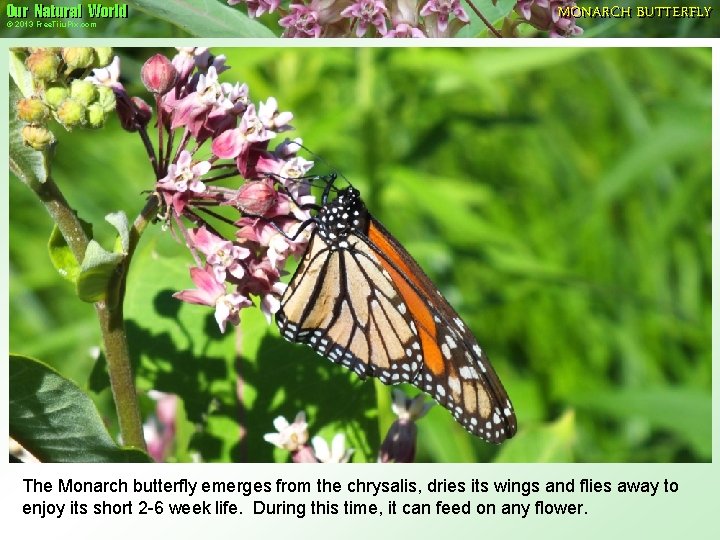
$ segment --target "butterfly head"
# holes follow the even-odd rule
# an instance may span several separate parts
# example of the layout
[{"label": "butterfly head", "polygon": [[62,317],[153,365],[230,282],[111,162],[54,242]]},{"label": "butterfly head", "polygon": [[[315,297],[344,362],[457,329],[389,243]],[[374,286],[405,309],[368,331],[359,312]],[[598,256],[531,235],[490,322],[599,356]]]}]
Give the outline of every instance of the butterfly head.
[{"label": "butterfly head", "polygon": [[343,238],[354,232],[364,232],[367,227],[367,210],[361,198],[358,190],[352,187],[340,190],[335,198],[323,206],[317,218],[319,225],[319,234],[329,241],[334,242],[339,238]]}]

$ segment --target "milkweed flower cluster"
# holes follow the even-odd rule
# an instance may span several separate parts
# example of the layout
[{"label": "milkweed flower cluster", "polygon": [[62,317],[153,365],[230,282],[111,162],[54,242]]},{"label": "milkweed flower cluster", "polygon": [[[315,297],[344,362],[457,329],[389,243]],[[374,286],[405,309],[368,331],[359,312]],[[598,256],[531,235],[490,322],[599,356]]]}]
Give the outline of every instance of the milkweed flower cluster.
[{"label": "milkweed flower cluster", "polygon": [[49,126],[50,120],[55,120],[67,130],[78,128],[88,128],[95,129],[103,126],[107,117],[116,107],[114,93],[108,88],[96,86],[85,80],[85,76],[94,68],[108,65],[113,51],[107,47],[69,47],[67,48],[20,48],[12,50],[16,57],[22,59],[32,79],[33,94],[25,96],[17,102],[15,108],[19,119],[25,123],[21,133],[25,144],[36,150],[45,150],[56,140]]},{"label": "milkweed flower cluster", "polygon": [[453,37],[470,20],[459,0],[291,0],[285,9],[279,0],[228,0],[228,5],[246,4],[248,15],[254,17],[277,11],[280,15],[279,24],[284,29],[282,37],[293,38],[345,37],[421,38],[428,37]]},{"label": "milkweed flower cluster", "polygon": [[[267,13],[278,13],[278,24],[283,30],[282,37],[292,38],[348,37],[419,38],[441,38],[454,37],[470,20],[461,0],[290,0],[284,4],[279,0],[226,0],[230,6],[245,4],[249,17],[256,18]],[[505,17],[501,30],[492,27],[492,22],[484,19],[470,0],[464,0],[489,28],[490,33],[498,37],[515,37],[520,24],[525,23],[547,32],[552,37],[569,37],[581,34],[583,30],[576,25],[572,9],[576,4],[575,0],[518,0],[514,9],[520,18]]]},{"label": "milkweed flower cluster", "polygon": [[569,37],[582,34],[584,30],[577,26],[575,18],[572,14],[576,5],[575,0],[518,0],[515,10],[523,19],[536,28],[549,32],[550,37]]},{"label": "milkweed flower cluster", "polygon": [[[301,225],[311,217],[305,207],[315,202],[308,183],[297,180],[307,175],[313,163],[297,155],[301,142],[285,140],[271,148],[270,143],[282,133],[291,129],[292,113],[281,111],[273,96],[258,104],[250,101],[248,85],[238,82],[220,82],[219,75],[229,69],[223,56],[214,56],[205,48],[180,48],[173,60],[157,54],[144,63],[141,75],[144,85],[154,94],[158,139],[155,148],[146,132],[153,111],[140,97],[130,97],[119,80],[119,61],[115,59],[113,72],[95,70],[92,80],[97,86],[112,88],[118,103],[118,114],[124,129],[140,133],[156,174],[155,194],[162,203],[159,219],[187,244],[196,264],[189,272],[195,287],[174,294],[180,300],[213,308],[218,325],[223,332],[228,324],[238,324],[241,310],[252,305],[254,296],[268,319],[278,310],[286,285],[279,281],[288,257],[303,253],[309,232],[306,228],[300,235]],[[226,185],[239,178],[241,185]]]}]

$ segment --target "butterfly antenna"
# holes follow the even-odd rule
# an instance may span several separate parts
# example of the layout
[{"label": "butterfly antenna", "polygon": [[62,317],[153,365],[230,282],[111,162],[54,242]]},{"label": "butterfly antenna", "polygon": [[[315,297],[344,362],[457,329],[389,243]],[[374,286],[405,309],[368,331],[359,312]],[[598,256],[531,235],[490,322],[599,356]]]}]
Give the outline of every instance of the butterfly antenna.
[{"label": "butterfly antenna", "polygon": [[[338,172],[338,169],[334,167],[326,160],[321,156],[317,154],[307,147],[301,143],[293,141],[293,145],[294,144],[302,148],[306,151],[316,160],[322,163],[329,169],[333,171],[330,175],[330,185],[334,184],[334,181],[338,176],[342,178],[348,185],[352,186],[351,182],[348,179],[342,172]],[[337,187],[333,189],[337,191]],[[321,175],[320,178],[324,178]]]}]

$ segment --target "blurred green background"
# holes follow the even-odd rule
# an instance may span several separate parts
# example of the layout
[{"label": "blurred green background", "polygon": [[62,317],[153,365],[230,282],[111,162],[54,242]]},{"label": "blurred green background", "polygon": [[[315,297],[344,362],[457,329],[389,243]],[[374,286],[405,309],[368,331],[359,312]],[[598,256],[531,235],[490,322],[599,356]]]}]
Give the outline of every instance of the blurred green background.
[{"label": "blurred green background", "polygon": [[[518,437],[497,447],[470,436],[439,406],[419,422],[418,461],[494,461],[670,462],[711,460],[711,50],[698,48],[569,49],[474,49],[226,48],[213,51],[227,55],[231,68],[222,79],[247,82],[255,103],[275,95],[282,109],[294,112],[295,135],[324,160],[314,170],[319,173],[338,170],[360,189],[369,208],[412,253],[474,331],[512,397],[520,423]],[[241,461],[285,461],[288,455],[261,440],[278,414],[291,419],[299,409],[307,410],[312,435],[346,432],[359,460],[373,460],[391,418],[388,387],[361,380],[303,347],[284,342],[257,311],[244,313],[242,332],[221,337],[208,309],[177,303],[169,294],[192,286],[187,271],[191,258],[157,225],[144,235],[131,271],[126,304],[129,337],[140,391],[156,388],[183,397],[174,460]],[[114,415],[101,364],[92,360],[99,337],[92,306],[77,301],[70,284],[61,280],[50,265],[45,247],[52,224],[24,184],[10,179],[10,351],[39,357],[90,390],[114,434]],[[82,218],[95,224],[95,238],[109,248],[113,230],[102,217],[119,209],[136,216],[154,180],[138,136],[121,131],[116,120],[100,132],[60,133],[53,175]],[[155,49],[119,50],[127,90],[151,100],[139,82],[139,66]],[[150,412],[153,402],[143,397],[144,412]]]},{"label": "blurred green background", "polygon": [[[579,18],[576,23],[584,29],[584,37],[626,37],[630,38],[643,37],[653,38],[658,37],[720,37],[720,14],[712,2],[697,3],[691,0],[665,0],[661,2],[644,0],[576,0],[576,5],[585,8],[618,6],[622,8],[630,8],[632,17],[614,18]],[[698,7],[704,15],[704,7],[713,7],[711,17],[684,18],[666,17],[655,12],[654,17],[638,17],[637,7],[651,8],[660,6],[671,7],[680,7],[687,6]]]},{"label": "blurred green background", "polygon": [[[282,28],[278,26],[279,13],[267,14],[250,22],[244,15],[248,12],[243,4],[229,8],[225,0],[126,0],[129,10],[129,18],[92,19],[86,15],[83,24],[95,23],[95,27],[77,26],[46,28],[37,26],[2,28],[2,35],[7,38],[34,37],[66,37],[73,38],[106,37],[142,37],[146,38],[187,37],[251,37],[266,38],[282,34]],[[665,0],[661,2],[642,0],[577,0],[578,7],[630,7],[634,16],[625,18],[578,18],[578,24],[584,31],[583,37],[660,37],[664,38],[703,37],[720,37],[720,14],[715,7],[712,16],[703,18],[637,17],[636,7],[669,6],[705,6],[712,7],[712,2],[695,2],[691,0]],[[514,2],[506,0],[474,0],[475,6],[490,19],[496,22],[512,10]],[[486,28],[465,2],[461,2],[472,22],[457,37],[487,36]],[[76,6],[81,0],[36,0],[32,3],[62,6]],[[523,37],[533,37],[541,33],[528,25],[521,25],[520,32]],[[111,6],[117,3],[113,0],[82,0],[83,4],[94,3]],[[9,0],[0,0],[0,13],[4,14]],[[257,28],[260,23],[267,28]],[[514,20],[519,17],[512,13]]]}]

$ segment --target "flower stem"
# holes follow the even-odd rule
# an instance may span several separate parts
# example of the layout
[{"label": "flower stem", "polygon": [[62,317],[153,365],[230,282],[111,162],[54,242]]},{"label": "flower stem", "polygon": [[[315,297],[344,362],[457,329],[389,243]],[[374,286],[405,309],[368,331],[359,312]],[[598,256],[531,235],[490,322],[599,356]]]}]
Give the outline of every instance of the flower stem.
[{"label": "flower stem", "polygon": [[481,20],[492,34],[494,34],[498,39],[504,37],[501,34],[479,10],[472,2],[471,0],[465,0],[469,6]]},{"label": "flower stem", "polygon": [[146,450],[142,425],[131,367],[123,316],[122,303],[111,309],[105,302],[96,302],[95,307],[102,334],[109,375],[123,442],[125,445]]},{"label": "flower stem", "polygon": [[[94,304],[100,326],[112,390],[122,437],[124,444],[145,450],[145,445],[141,421],[132,373],[122,312],[122,298],[124,294],[124,282],[127,271],[127,260],[123,263],[121,275],[117,279],[123,280],[123,287],[121,291],[121,299],[117,307],[111,308],[103,301]],[[26,183],[37,195],[54,221],[77,261],[83,260],[89,240],[79,219],[52,178],[48,177],[44,183],[36,182]]]}]

